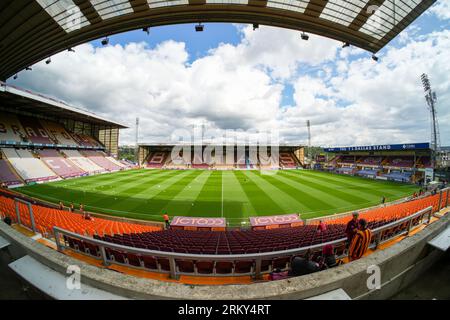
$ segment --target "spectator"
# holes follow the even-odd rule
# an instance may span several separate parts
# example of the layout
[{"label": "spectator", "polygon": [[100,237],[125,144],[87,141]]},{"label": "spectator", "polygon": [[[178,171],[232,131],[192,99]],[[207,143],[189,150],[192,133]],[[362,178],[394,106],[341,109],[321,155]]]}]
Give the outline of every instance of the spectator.
[{"label": "spectator", "polygon": [[167,212],[164,212],[163,218],[165,222],[166,229],[169,229],[170,227],[170,219],[168,215],[167,216]]},{"label": "spectator", "polygon": [[353,238],[349,250],[349,260],[352,261],[359,259],[367,252],[372,237],[372,233],[367,227],[367,221],[364,219],[360,219],[358,225],[359,225],[359,229]]},{"label": "spectator", "polygon": [[357,233],[358,229],[358,220],[359,214],[358,212],[354,212],[353,215],[353,219],[348,222],[346,227],[345,232],[347,236],[347,246],[350,246],[352,240],[355,234]]},{"label": "spectator", "polygon": [[73,213],[74,211],[74,205],[72,201],[70,204],[70,206],[69,211]]},{"label": "spectator", "polygon": [[284,279],[289,278],[289,271],[281,271],[281,270],[277,268],[278,269],[274,269],[269,275],[269,280],[280,280]]},{"label": "spectator", "polygon": [[386,200],[385,196],[382,196],[381,204],[383,204],[384,205],[386,201]]},{"label": "spectator", "polygon": [[59,204],[59,208],[60,210],[64,210],[64,205],[62,201],[60,201]]},{"label": "spectator", "polygon": [[320,234],[321,233],[327,230],[326,224],[321,220],[320,219],[319,224],[317,230]]},{"label": "spectator", "polygon": [[7,216],[2,220],[8,225],[11,226],[12,222],[11,218]]},{"label": "spectator", "polygon": [[289,271],[288,275],[291,276],[300,276],[313,273],[319,271],[320,271],[320,267],[318,263],[310,260],[308,256],[308,255],[305,257],[294,257],[291,261],[291,268]]},{"label": "spectator", "polygon": [[322,259],[320,263],[319,264],[321,267],[321,269],[326,269],[334,267],[340,264],[341,262],[342,261],[338,260],[334,252],[334,247],[330,244],[323,246],[322,253]]}]

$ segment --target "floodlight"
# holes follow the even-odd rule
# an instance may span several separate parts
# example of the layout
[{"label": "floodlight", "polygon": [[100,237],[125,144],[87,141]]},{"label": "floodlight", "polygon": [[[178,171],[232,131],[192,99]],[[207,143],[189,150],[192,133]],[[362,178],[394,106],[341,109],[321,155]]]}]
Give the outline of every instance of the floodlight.
[{"label": "floodlight", "polygon": [[195,26],[195,31],[198,32],[202,32],[204,30],[204,26],[200,23],[199,24]]}]

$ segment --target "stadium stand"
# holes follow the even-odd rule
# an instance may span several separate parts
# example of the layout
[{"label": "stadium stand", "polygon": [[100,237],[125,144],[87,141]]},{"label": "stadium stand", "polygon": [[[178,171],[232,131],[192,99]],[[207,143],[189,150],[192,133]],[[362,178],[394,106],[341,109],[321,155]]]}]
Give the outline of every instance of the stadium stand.
[{"label": "stadium stand", "polygon": [[337,163],[348,164],[355,164],[355,157],[351,156],[341,156],[338,160],[337,158]]},{"label": "stadium stand", "polygon": [[2,153],[0,151],[0,183],[4,184],[8,186],[19,185],[23,184],[23,182],[18,176],[7,160],[3,159]]},{"label": "stadium stand", "polygon": [[80,146],[89,147],[101,147],[101,144],[93,138],[89,136],[81,134],[72,133],[71,135],[74,139]]},{"label": "stadium stand", "polygon": [[57,144],[71,146],[78,146],[78,144],[72,137],[66,129],[61,125],[57,123],[51,121],[43,120],[39,120],[42,125],[50,135],[55,140]]},{"label": "stadium stand", "polygon": [[370,177],[372,178],[377,176],[379,172],[379,170],[375,170],[365,169],[364,170],[360,170],[356,172],[356,176],[357,175],[365,177]]},{"label": "stadium stand", "polygon": [[35,119],[25,116],[21,116],[19,119],[30,141],[34,143],[41,144],[57,144],[57,141],[51,138],[49,134],[41,124]]},{"label": "stadium stand", "polygon": [[390,173],[382,175],[385,177],[389,180],[401,182],[408,182],[411,180],[412,172],[404,171],[405,172],[397,171],[391,171]]},{"label": "stadium stand", "polygon": [[381,165],[382,159],[382,157],[372,157],[368,156],[370,157],[362,157],[356,161],[362,165],[377,166]]},{"label": "stadium stand", "polygon": [[57,150],[53,149],[46,149],[38,151],[38,153],[42,161],[51,169],[62,178],[81,176],[87,173],[81,169],[68,159],[65,159]]},{"label": "stadium stand", "polygon": [[86,172],[91,173],[98,173],[103,172],[106,170],[104,168],[99,166],[95,163],[93,162],[89,159],[85,157],[76,150],[63,150],[64,154],[68,157],[69,160],[75,164],[81,169]]},{"label": "stadium stand", "polygon": [[338,167],[335,171],[336,173],[345,174],[353,174],[355,172],[355,168],[343,167],[339,168]]},{"label": "stadium stand", "polygon": [[292,154],[288,153],[280,153],[280,163],[283,168],[293,169],[297,168],[297,164]]},{"label": "stadium stand", "polygon": [[152,154],[151,154],[147,163],[147,168],[162,168],[168,156],[168,153],[164,152],[156,152]]},{"label": "stadium stand", "polygon": [[[214,231],[166,230],[148,233],[134,234],[117,234],[113,236],[95,237],[97,239],[122,245],[160,251],[197,254],[240,254],[259,253],[292,249],[310,246],[335,240],[345,238],[345,226],[352,217],[348,215],[340,218],[327,220],[327,230],[318,234],[317,229],[318,220],[306,225],[297,227],[259,230],[249,230],[227,231],[222,232]],[[424,198],[380,208],[372,209],[362,213],[360,217],[367,220],[371,229],[383,226],[415,213],[430,206],[436,211],[439,209],[439,195],[435,195]],[[399,227],[398,231],[403,230]]]},{"label": "stadium stand", "polygon": [[134,164],[126,162],[127,161],[119,161],[110,156],[107,155],[103,153],[104,157],[109,161],[120,168],[131,168]]},{"label": "stadium stand", "polygon": [[22,126],[16,115],[11,114],[7,113],[3,113],[0,122],[0,141],[7,143],[26,142],[27,138],[25,131]]},{"label": "stadium stand", "polygon": [[94,163],[100,167],[106,170],[111,172],[120,170],[124,167],[120,165],[113,162],[106,158],[104,153],[99,151],[93,151],[87,150],[82,152],[84,156],[85,156]]},{"label": "stadium stand", "polygon": [[[84,219],[82,215],[61,210],[33,204],[32,207],[36,229],[45,236],[53,235],[53,227],[56,226],[83,235],[93,236],[94,235],[110,235],[126,233],[130,234],[155,231],[160,230],[158,226],[150,226],[110,220],[96,217],[90,220]],[[0,195],[0,211],[10,217],[13,222],[17,222],[18,218],[16,214],[14,200],[8,197]],[[31,226],[30,215],[27,214],[28,210],[27,206],[22,203],[18,203],[21,223],[26,226]]]},{"label": "stadium stand", "polygon": [[383,166],[389,167],[410,168],[414,167],[414,161],[413,157],[408,157],[405,156],[401,157],[386,157],[383,161]]},{"label": "stadium stand", "polygon": [[58,176],[51,170],[39,159],[35,157],[30,151],[22,149],[6,148],[1,148],[6,157],[10,162],[18,174],[27,182],[32,182],[53,180],[58,179]]}]

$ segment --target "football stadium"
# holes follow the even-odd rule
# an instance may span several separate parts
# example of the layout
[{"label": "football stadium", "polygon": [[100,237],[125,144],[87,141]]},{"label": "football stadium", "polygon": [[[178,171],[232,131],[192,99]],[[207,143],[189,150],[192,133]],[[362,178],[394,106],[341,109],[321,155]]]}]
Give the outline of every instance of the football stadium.
[{"label": "football stadium", "polygon": [[[348,138],[344,132],[319,133],[325,141],[338,141],[320,146],[313,155],[309,119],[307,123],[308,139],[276,140],[253,140],[244,131],[243,138],[217,142],[202,131],[199,138],[176,139],[157,130],[163,121],[152,111],[150,117],[157,119],[152,128],[133,127],[124,113],[113,118],[104,115],[116,102],[94,84],[91,92],[80,92],[88,101],[98,94],[104,102],[100,109],[63,100],[58,97],[58,92],[80,91],[80,87],[54,82],[46,75],[38,85],[26,80],[19,85],[13,82],[27,73],[36,73],[52,63],[51,57],[68,50],[75,57],[82,49],[76,47],[101,38],[102,47],[111,48],[109,37],[137,30],[194,23],[196,33],[215,23],[251,24],[254,30],[267,26],[301,32],[300,41],[308,41],[310,33],[339,43],[343,50],[353,47],[370,55],[370,63],[378,64],[378,53],[434,8],[435,0],[333,1],[250,1],[62,0],[8,0],[0,3],[0,165],[0,284],[4,288],[1,299],[12,299],[17,286],[28,285],[45,298],[87,300],[170,299],[193,300],[301,300],[352,300],[393,299],[421,279],[439,276],[429,270],[448,255],[450,227],[447,149],[440,146],[440,139],[445,140],[446,128],[440,134],[437,122],[437,97],[426,74],[418,73],[416,79],[431,115],[431,139],[428,125],[412,140],[401,134],[407,125],[396,120],[394,134],[379,124],[387,133],[383,138],[353,139],[366,133],[354,129]],[[123,157],[123,140],[134,142],[134,155]],[[47,81],[56,94],[35,90]],[[179,86],[175,81],[174,85],[160,89],[162,95],[169,94]],[[226,126],[236,128],[238,121],[225,119]],[[294,123],[293,129],[304,126],[306,119]],[[185,109],[179,108],[174,117],[181,116]],[[158,137],[150,142],[148,131]],[[448,283],[443,282],[443,289],[448,294]],[[227,118],[218,112],[215,118]],[[128,70],[118,70],[123,76]]]}]

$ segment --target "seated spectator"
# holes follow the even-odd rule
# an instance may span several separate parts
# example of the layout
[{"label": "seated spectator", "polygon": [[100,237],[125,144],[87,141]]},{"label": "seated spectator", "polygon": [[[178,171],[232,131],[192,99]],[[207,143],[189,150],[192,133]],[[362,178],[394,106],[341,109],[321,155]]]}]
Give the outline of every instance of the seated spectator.
[{"label": "seated spectator", "polygon": [[291,267],[288,273],[289,276],[300,276],[310,274],[315,272],[320,271],[320,267],[318,263],[310,260],[309,257],[303,258],[305,257],[297,257],[299,256],[295,257],[291,260]]},{"label": "seated spectator", "polygon": [[269,275],[269,280],[280,280],[289,278],[289,273],[288,271],[284,271],[284,272],[279,269],[274,269]]},{"label": "seated spectator", "polygon": [[320,263],[321,269],[326,269],[334,267],[343,262],[339,260],[338,260],[334,252],[334,248],[333,246],[329,244],[330,245],[325,245],[322,250],[322,255]]},{"label": "seated spectator", "polygon": [[64,205],[62,201],[60,201],[59,204],[59,208],[60,210],[64,210]]},{"label": "seated spectator", "polygon": [[2,220],[8,225],[11,226],[12,222],[11,218],[7,216]]}]

